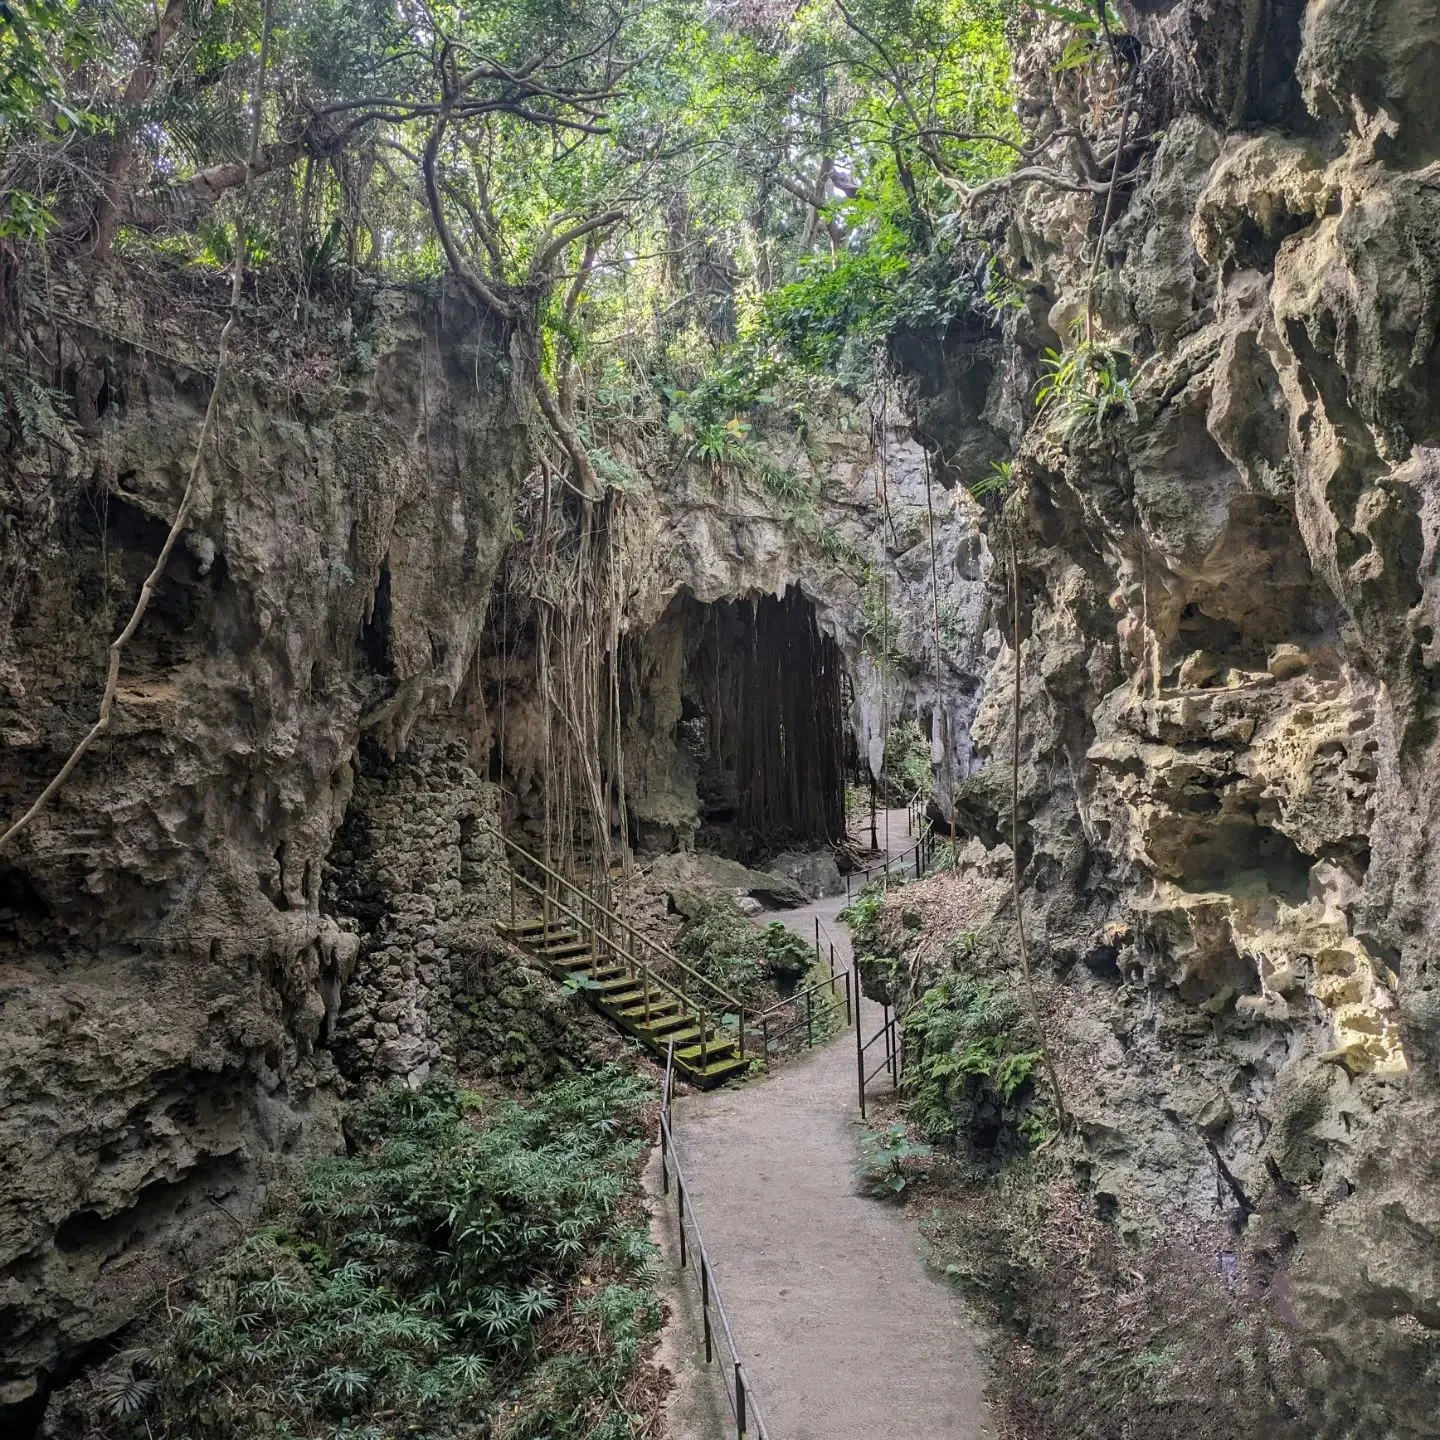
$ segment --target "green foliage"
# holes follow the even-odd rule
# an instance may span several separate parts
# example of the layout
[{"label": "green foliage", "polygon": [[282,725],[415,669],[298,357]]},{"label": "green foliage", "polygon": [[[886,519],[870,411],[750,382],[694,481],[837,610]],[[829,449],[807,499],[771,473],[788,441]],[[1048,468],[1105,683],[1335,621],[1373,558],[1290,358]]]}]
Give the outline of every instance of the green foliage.
[{"label": "green foliage", "polygon": [[[650,1247],[639,1211],[629,1205],[651,1086],[614,1068],[548,1089],[528,1105],[482,1102],[446,1084],[383,1093],[363,1108],[352,1125],[357,1154],[316,1163],[305,1174],[294,1210],[265,1226],[232,1251],[157,1345],[122,1355],[96,1390],[109,1434],[206,1440],[294,1440],[348,1433],[349,1416],[405,1415],[407,1434],[440,1438],[473,1434],[487,1410],[500,1417],[496,1434],[557,1439],[600,1434],[662,1314],[648,1283]],[[541,1325],[596,1277],[608,1278],[576,1306],[586,1324],[541,1336]]]},{"label": "green foliage", "polygon": [[1122,417],[1133,423],[1139,418],[1132,390],[1136,369],[1133,355],[1122,348],[1082,340],[1066,353],[1048,349],[1041,361],[1041,377],[1036,387],[1035,402],[1042,414],[1053,420],[1064,435],[1078,439],[1086,436],[1098,440]]},{"label": "green foliage", "polygon": [[814,949],[794,931],[779,921],[771,921],[760,932],[761,948],[768,974],[785,990],[793,990],[807,974],[814,963],[815,955]]},{"label": "green foliage", "polygon": [[863,650],[871,657],[878,669],[893,672],[899,668],[903,657],[898,642],[900,621],[890,601],[887,583],[882,571],[866,568],[862,582],[856,628],[856,634]]},{"label": "green foliage", "polygon": [[979,501],[993,494],[1003,500],[1010,490],[1014,482],[1014,471],[1013,462],[1005,461],[992,461],[989,473],[972,483],[969,487],[970,494]]},{"label": "green foliage", "polygon": [[0,355],[0,420],[12,446],[25,450],[48,442],[66,449],[74,444],[67,421],[71,406],[67,396],[38,380],[13,357]]},{"label": "green foliage", "polygon": [[765,962],[760,931],[748,921],[728,896],[721,896],[702,904],[682,928],[675,953],[707,979],[744,1001],[754,1003],[766,979]]},{"label": "green foliage", "polygon": [[871,884],[865,886],[840,914],[839,919],[851,929],[854,953],[864,955],[875,951],[879,948],[878,927],[883,913],[884,895],[878,886]]},{"label": "green foliage", "polygon": [[861,1160],[856,1169],[857,1176],[871,1186],[871,1195],[877,1198],[900,1198],[915,1177],[916,1167],[913,1162],[929,1157],[933,1152],[930,1146],[910,1139],[903,1125],[897,1122],[880,1131],[868,1130],[860,1140]]},{"label": "green foliage", "polygon": [[764,987],[772,984],[787,992],[793,989],[814,962],[813,948],[784,924],[772,921],[762,928],[752,924],[727,895],[704,903],[683,927],[676,946],[676,954],[707,979],[750,1005],[767,998]]},{"label": "green foliage", "polygon": [[[902,1084],[909,1113],[933,1140],[950,1140],[982,1112],[989,1112],[1032,1144],[1044,1139],[1052,1123],[1047,1109],[1028,1083],[1041,1061],[1041,1052],[1018,1039],[1026,1027],[1022,1010],[1011,995],[993,980],[978,979],[960,970],[950,972],[924,992],[903,1019],[906,1062]],[[958,955],[963,959],[973,947],[973,937],[962,937]]]},{"label": "green foliage", "polygon": [[909,717],[892,726],[886,740],[885,756],[880,780],[887,799],[898,799],[903,803],[917,796],[928,796],[933,792],[934,772],[930,742],[924,735],[916,719]]},{"label": "green foliage", "polygon": [[1123,21],[1108,0],[1104,2],[1103,13],[1099,6],[1084,10],[1043,0],[1028,0],[1035,10],[1073,26],[1075,32],[1067,42],[1060,60],[1054,68],[1058,73],[1091,65],[1108,53],[1107,36],[1117,36],[1124,33]]}]

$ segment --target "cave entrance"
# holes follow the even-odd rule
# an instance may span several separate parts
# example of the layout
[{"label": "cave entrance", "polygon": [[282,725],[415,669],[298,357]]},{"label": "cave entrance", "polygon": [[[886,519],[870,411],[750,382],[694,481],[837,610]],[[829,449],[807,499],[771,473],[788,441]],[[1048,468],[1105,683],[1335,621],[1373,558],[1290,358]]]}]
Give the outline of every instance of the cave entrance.
[{"label": "cave entrance", "polygon": [[845,720],[843,655],[834,640],[820,631],[812,602],[793,585],[779,598],[768,596],[703,604],[686,595],[679,602],[684,628],[684,665],[676,740],[693,758],[700,828],[695,839],[701,847],[753,858],[788,848],[834,844],[844,840]]}]

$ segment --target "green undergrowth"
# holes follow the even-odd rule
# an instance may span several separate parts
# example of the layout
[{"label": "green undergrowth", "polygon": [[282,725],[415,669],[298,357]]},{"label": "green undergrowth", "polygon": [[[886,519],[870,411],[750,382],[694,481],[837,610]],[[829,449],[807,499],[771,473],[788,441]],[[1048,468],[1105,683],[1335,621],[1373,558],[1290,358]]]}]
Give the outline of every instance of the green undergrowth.
[{"label": "green undergrowth", "polygon": [[751,923],[728,896],[707,901],[683,927],[675,948],[678,955],[703,976],[749,1005],[762,1005],[782,994],[792,992],[809,970],[815,956],[812,948],[799,936],[778,921],[759,928]]},{"label": "green undergrowth", "polygon": [[189,1304],[96,1377],[64,1434],[130,1440],[376,1440],[397,1435],[422,1440],[615,1440],[652,1435],[654,1379],[642,1363],[664,1317],[652,1283],[653,1250],[637,1185],[653,1088],[641,1078],[613,1067],[548,1088],[527,1103],[485,1099],[443,1082],[380,1094],[351,1116],[352,1155],[319,1161],[305,1170],[291,1202],[200,1281]]},{"label": "green undergrowth", "polygon": [[1322,1362],[1293,1325],[1280,1322],[1265,1300],[1275,1267],[1266,1245],[1210,1236],[1231,1264],[1228,1284],[1219,1277],[1214,1250],[1165,1237],[1125,1240],[1101,1218],[1060,1157],[1048,1152],[991,1169],[958,1164],[950,1174],[930,1176],[924,1187],[929,1204],[920,1223],[930,1262],[996,1330],[997,1362],[992,1397],[1003,1432],[1038,1440],[1241,1440],[1314,1440],[1321,1436],[1350,1440],[1377,1433],[1362,1426],[1327,1426],[1320,1411]]},{"label": "green undergrowth", "polygon": [[887,804],[902,805],[918,795],[930,795],[933,789],[934,773],[930,742],[915,719],[909,717],[892,727],[888,736],[880,781],[883,796]]},{"label": "green undergrowth", "polygon": [[1013,992],[993,978],[980,978],[955,969],[924,990],[902,1019],[905,1066],[901,1087],[910,1116],[932,1141],[953,1144],[965,1139],[974,1151],[1001,1155],[1045,1143],[1055,1132],[1055,1113],[1035,1080],[1043,1060],[1027,1017]]}]

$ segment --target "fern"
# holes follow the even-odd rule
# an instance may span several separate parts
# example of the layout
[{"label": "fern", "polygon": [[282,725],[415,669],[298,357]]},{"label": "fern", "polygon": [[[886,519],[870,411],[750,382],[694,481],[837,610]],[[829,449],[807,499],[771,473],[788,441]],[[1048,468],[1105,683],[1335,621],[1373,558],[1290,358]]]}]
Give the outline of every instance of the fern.
[{"label": "fern", "polygon": [[[906,1062],[902,1083],[910,1115],[933,1140],[951,1140],[964,1129],[971,1114],[999,1111],[1014,1134],[1026,1140],[1050,1126],[1047,1103],[1028,1083],[1042,1056],[1038,1049],[1023,1047],[1016,1037],[1025,1029],[1022,1011],[1010,995],[995,982],[954,971],[926,990],[903,1020]],[[974,936],[963,936],[954,948],[961,964],[974,949]]]},{"label": "fern", "polygon": [[[649,1282],[654,1247],[625,1213],[643,1143],[643,1113],[653,1093],[646,1081],[613,1069],[556,1086],[527,1105],[496,1102],[476,1117],[477,1099],[444,1084],[378,1096],[351,1118],[358,1154],[317,1162],[304,1174],[294,1210],[244,1240],[200,1286],[197,1298],[153,1351],[121,1357],[96,1386],[93,1426],[98,1436],[228,1440],[237,1435],[317,1437],[337,1434],[336,1423],[359,1412],[404,1414],[413,1434],[491,1433],[502,1413],[513,1432],[577,1440],[614,1406],[659,1319]],[[584,1316],[585,1356],[567,1381],[568,1408],[550,1409],[538,1377],[547,1375],[546,1326],[567,1303]],[[581,1290],[581,1274],[608,1277],[598,1297]],[[347,1440],[363,1432],[345,1424]]]}]

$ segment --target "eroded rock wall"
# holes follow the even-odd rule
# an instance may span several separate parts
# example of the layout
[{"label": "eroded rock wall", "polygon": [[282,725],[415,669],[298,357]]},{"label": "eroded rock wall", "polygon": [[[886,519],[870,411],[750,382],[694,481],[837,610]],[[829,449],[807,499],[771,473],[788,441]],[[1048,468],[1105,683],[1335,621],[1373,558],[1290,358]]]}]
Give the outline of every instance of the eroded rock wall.
[{"label": "eroded rock wall", "polygon": [[[765,469],[782,474],[803,499],[774,494],[759,478],[760,466],[661,465],[654,455],[614,453],[646,470],[652,482],[624,496],[614,521],[622,563],[622,635],[634,654],[635,706],[625,717],[625,786],[631,827],[663,844],[690,845],[700,824],[699,772],[680,735],[686,659],[686,616],[695,607],[798,590],[812,605],[820,632],[838,643],[851,684],[850,724],[860,756],[879,774],[889,729],[904,717],[923,714],[929,723],[937,769],[947,755],[956,782],[971,770],[970,731],[986,662],[997,646],[987,582],[992,561],[979,522],[980,508],[963,488],[948,490],[937,478],[927,487],[927,456],[895,393],[875,393],[858,401],[839,400],[800,437],[778,425],[761,431],[758,448]],[[545,730],[530,641],[524,637],[508,650],[492,639],[485,734],[497,747],[504,729],[505,782],[533,827],[541,823]],[[993,435],[987,455],[1004,453]],[[936,629],[942,653],[937,675]]]},{"label": "eroded rock wall", "polygon": [[[191,1271],[257,1215],[270,1177],[287,1159],[338,1145],[337,1076],[327,1043],[360,942],[322,903],[324,862],[351,795],[361,734],[399,746],[418,715],[451,710],[469,674],[527,445],[523,350],[457,297],[372,288],[297,327],[287,304],[249,306],[193,513],[145,621],[125,652],[113,728],[2,860],[0,908],[0,1415],[15,1415],[175,1278]],[[59,278],[32,321],[33,355],[58,357],[44,381],[74,393],[82,430],[16,459],[7,470],[0,788],[10,818],[30,803],[95,717],[109,639],[128,614],[180,500],[208,393],[206,335],[218,332],[223,301],[200,282],[113,273],[81,292],[79,275]]]},{"label": "eroded rock wall", "polygon": [[[1113,82],[1134,95],[1128,174],[1102,236],[1103,198],[1029,183],[979,214],[1024,304],[1004,325],[1006,399],[986,398],[991,426],[1009,426],[1018,483],[1007,512],[1020,563],[1022,864],[1051,1040],[1076,1128],[1072,1157],[1101,1210],[1136,1235],[1193,1233],[1222,1273],[1218,1222],[1267,1229],[1264,1301],[1326,1356],[1326,1434],[1432,1434],[1440,1396],[1440,1209],[1436,888],[1435,559],[1440,476],[1440,195],[1433,90],[1423,79],[1440,61],[1440,11],[1404,1],[1240,4],[1179,2],[1120,5],[1139,44],[1139,71]],[[975,929],[1007,910],[995,858],[1009,834],[1013,651],[1004,643],[985,681],[961,821],[991,849],[970,875]],[[1043,350],[1076,346],[1090,294],[1094,334],[1133,376],[1134,420],[1034,406]],[[1065,26],[1038,23],[1021,42],[1020,113],[1036,133],[1087,124],[1098,81],[1057,67]],[[998,586],[1004,636],[1015,617]],[[991,926],[1012,959],[1010,925]]]}]

